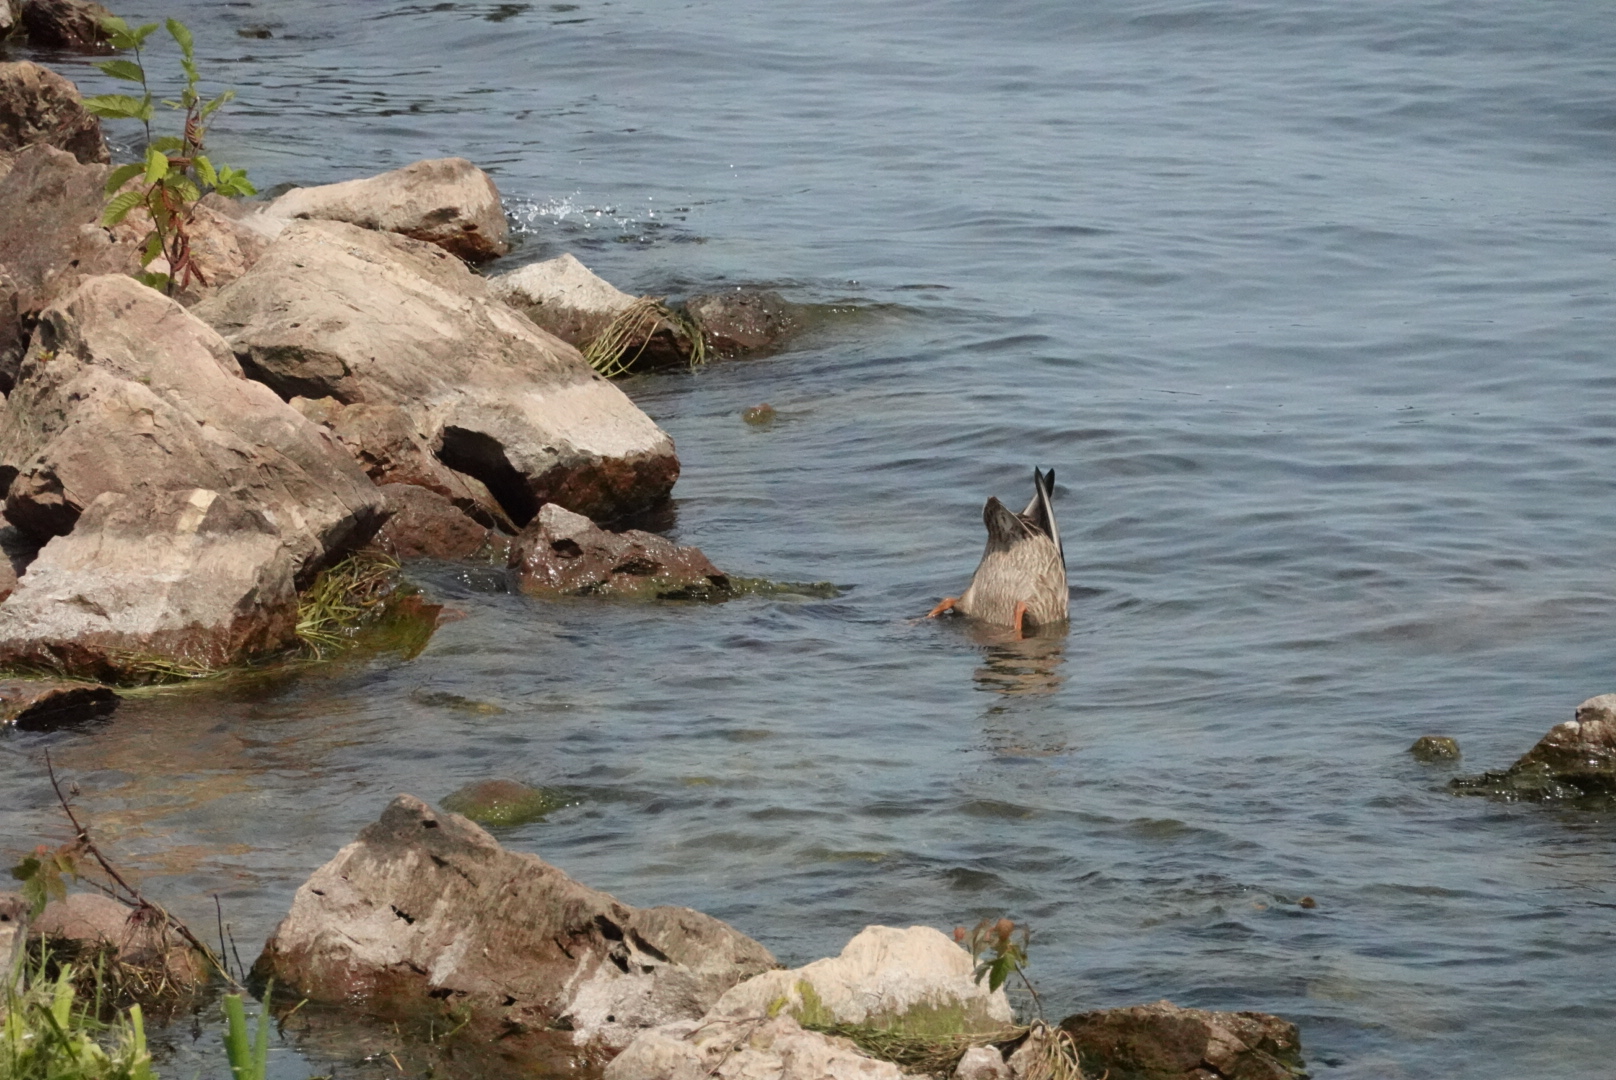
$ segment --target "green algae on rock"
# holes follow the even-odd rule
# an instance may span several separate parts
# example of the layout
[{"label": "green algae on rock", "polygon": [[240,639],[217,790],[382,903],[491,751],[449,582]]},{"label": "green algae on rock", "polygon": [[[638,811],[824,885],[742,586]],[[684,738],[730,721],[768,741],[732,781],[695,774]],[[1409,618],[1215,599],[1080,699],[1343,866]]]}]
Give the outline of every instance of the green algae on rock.
[{"label": "green algae on rock", "polygon": [[1616,796],[1616,693],[1592,697],[1578,706],[1573,719],[1554,726],[1535,746],[1505,770],[1490,770],[1477,776],[1454,778],[1449,787],[1457,793],[1486,795],[1512,801],[1592,800],[1604,803]]},{"label": "green algae on rock", "polygon": [[1426,763],[1455,760],[1461,756],[1458,741],[1452,737],[1431,735],[1423,735],[1410,746],[1409,751],[1416,759]]},{"label": "green algae on rock", "polygon": [[439,802],[442,808],[461,815],[487,827],[510,827],[543,820],[548,813],[572,804],[576,801],[559,790],[531,786],[511,780],[496,779],[477,782],[464,786]]}]

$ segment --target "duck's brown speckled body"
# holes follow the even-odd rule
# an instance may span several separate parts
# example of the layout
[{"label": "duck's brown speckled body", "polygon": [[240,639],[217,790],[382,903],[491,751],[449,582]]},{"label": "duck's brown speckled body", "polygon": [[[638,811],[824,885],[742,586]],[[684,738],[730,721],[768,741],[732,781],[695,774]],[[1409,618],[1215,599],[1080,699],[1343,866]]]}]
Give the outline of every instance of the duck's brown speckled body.
[{"label": "duck's brown speckled body", "polygon": [[968,588],[960,597],[946,599],[930,612],[934,616],[949,610],[987,622],[1013,627],[1020,634],[1028,624],[1044,628],[1068,620],[1068,588],[1063,549],[1051,505],[1054,483],[1053,469],[1046,473],[1034,469],[1035,495],[1021,514],[1010,512],[995,496],[988,499],[983,514],[988,533],[986,549]]}]

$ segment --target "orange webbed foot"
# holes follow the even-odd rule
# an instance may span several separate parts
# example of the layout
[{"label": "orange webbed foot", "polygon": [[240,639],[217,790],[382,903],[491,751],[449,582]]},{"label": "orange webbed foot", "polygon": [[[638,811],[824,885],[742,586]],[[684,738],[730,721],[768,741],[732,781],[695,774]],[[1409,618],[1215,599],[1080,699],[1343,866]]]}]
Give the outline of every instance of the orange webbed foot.
[{"label": "orange webbed foot", "polygon": [[954,609],[958,601],[957,597],[946,597],[928,613],[927,618],[934,618],[947,611]]},{"label": "orange webbed foot", "polygon": [[1024,623],[1028,608],[1028,604],[1022,601],[1017,603],[1014,609],[1012,622],[1015,633],[1018,639],[1024,637]]}]

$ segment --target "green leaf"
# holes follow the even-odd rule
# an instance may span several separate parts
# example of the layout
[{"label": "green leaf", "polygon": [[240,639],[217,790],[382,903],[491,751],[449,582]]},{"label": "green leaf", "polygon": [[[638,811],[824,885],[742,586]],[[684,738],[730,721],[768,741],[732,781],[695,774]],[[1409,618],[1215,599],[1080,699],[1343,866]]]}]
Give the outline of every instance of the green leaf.
[{"label": "green leaf", "polygon": [[144,73],[142,68],[139,64],[126,60],[117,59],[98,63],[95,66],[105,73],[115,78],[138,83],[144,82]]},{"label": "green leaf", "polygon": [[1004,983],[1015,968],[1015,959],[1013,955],[1007,953],[992,963],[989,979],[989,986],[990,992],[997,991]]},{"label": "green leaf", "polygon": [[164,183],[179,194],[181,199],[186,203],[195,203],[200,197],[200,192],[194,182],[182,173],[175,172],[169,174]]},{"label": "green leaf", "polygon": [[[145,199],[145,192],[136,190],[119,193],[110,200],[104,210],[100,223],[107,228],[122,222],[132,210],[143,203]],[[140,166],[133,166],[138,172]]]},{"label": "green leaf", "polygon": [[144,267],[148,265],[162,254],[162,236],[155,230],[147,237],[142,250],[141,265]]},{"label": "green leaf", "polygon": [[184,143],[182,139],[176,136],[160,136],[151,140],[148,145],[166,154],[182,151],[184,147]]},{"label": "green leaf", "polygon": [[191,31],[177,19],[171,17],[166,20],[166,25],[170,34],[179,45],[186,60],[192,59],[194,55],[194,43]]},{"label": "green leaf", "polygon": [[109,33],[129,33],[130,29],[127,23],[123,18],[113,15],[108,15],[100,20],[101,27]]},{"label": "green leaf", "polygon": [[147,184],[153,184],[164,178],[167,174],[169,169],[169,159],[163,153],[152,147],[148,147],[146,157],[145,180]]},{"label": "green leaf", "polygon": [[83,106],[96,115],[109,118],[142,119],[143,101],[128,95],[114,94],[89,96],[83,99]]},{"label": "green leaf", "polygon": [[160,273],[148,272],[144,272],[134,275],[138,281],[149,287],[166,294],[170,280],[169,275]]},{"label": "green leaf", "polygon": [[228,89],[206,104],[201,111],[201,117],[205,119],[210,116],[225,104],[234,99],[236,95],[234,89]]},{"label": "green leaf", "polygon": [[218,186],[219,177],[211,162],[207,156],[199,154],[194,157],[192,162],[203,185],[211,188]]},{"label": "green leaf", "polygon": [[155,23],[148,23],[132,31],[132,35],[138,44],[143,44],[148,37],[159,28],[159,24]]},{"label": "green leaf", "polygon": [[41,860],[33,856],[25,858],[11,869],[11,874],[14,879],[27,882],[36,876],[42,865]]}]

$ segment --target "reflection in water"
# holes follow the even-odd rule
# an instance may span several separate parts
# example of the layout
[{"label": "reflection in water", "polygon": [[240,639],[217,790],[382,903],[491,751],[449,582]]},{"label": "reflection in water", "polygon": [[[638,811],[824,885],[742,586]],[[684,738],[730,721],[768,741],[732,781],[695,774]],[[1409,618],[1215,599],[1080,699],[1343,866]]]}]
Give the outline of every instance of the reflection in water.
[{"label": "reflection in water", "polygon": [[1067,627],[1063,624],[1021,639],[1004,628],[971,626],[970,635],[975,643],[983,648],[985,663],[973,672],[973,679],[980,689],[1007,695],[1047,696],[1055,692],[1066,679],[1058,670],[1064,664]]}]

